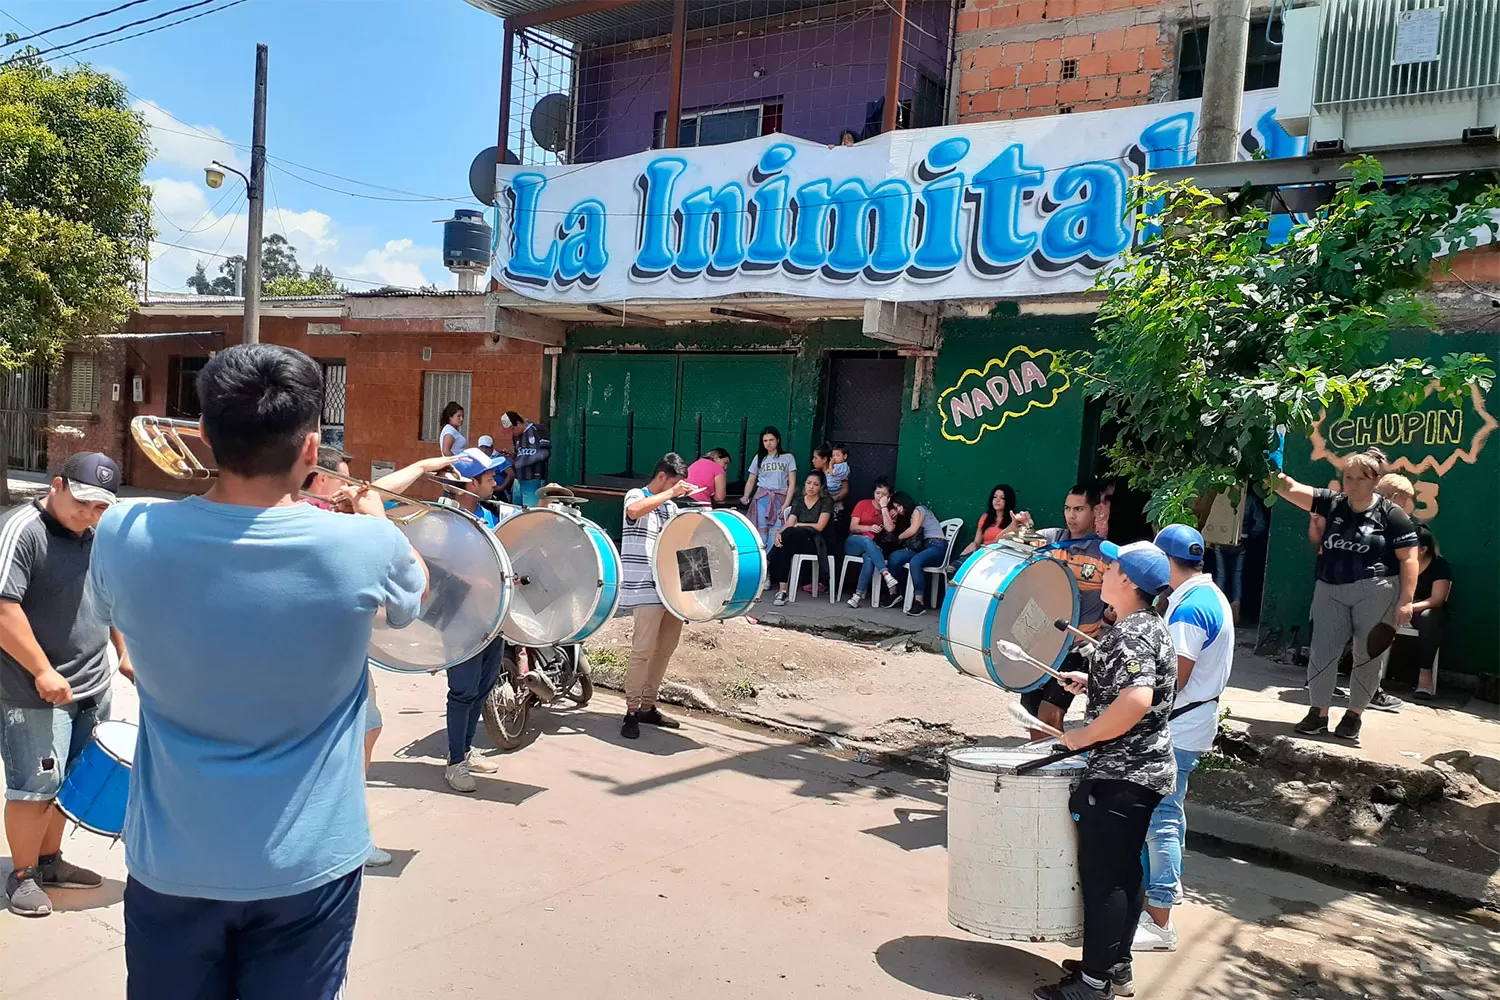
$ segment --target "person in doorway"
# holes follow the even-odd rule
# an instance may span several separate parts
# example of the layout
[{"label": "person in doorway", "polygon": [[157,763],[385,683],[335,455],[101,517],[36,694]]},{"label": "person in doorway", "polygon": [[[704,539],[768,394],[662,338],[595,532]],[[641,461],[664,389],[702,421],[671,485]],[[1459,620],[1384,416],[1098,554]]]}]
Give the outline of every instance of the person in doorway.
[{"label": "person in doorway", "polygon": [[123,838],[129,879],[124,892],[126,1000],[155,1000],[246,992],[295,1000],[332,1000],[343,992],[365,863],[372,847],[363,793],[362,747],[368,694],[367,659],[374,617],[382,608],[391,627],[406,626],[418,617],[427,586],[426,567],[369,489],[343,487],[357,516],[330,513],[298,502],[298,490],[315,467],[324,394],[320,366],[301,352],[265,343],[220,350],[197,375],[202,432],[219,472],[207,494],[173,502],[116,507],[100,521],[89,573],[89,595],[102,619],[128,636],[140,700],[139,731]]},{"label": "person in doorway", "polygon": [[916,504],[908,494],[898,492],[892,497],[891,504],[898,520],[909,515],[909,521],[897,536],[904,544],[903,548],[893,553],[887,561],[890,573],[897,583],[892,595],[900,595],[900,586],[909,582],[912,589],[912,601],[905,613],[916,618],[927,611],[924,597],[925,571],[928,567],[940,565],[947,550],[947,541],[942,524],[928,506]]},{"label": "person in doorway", "polygon": [[14,508],[0,520],[0,752],[5,774],[4,826],[13,866],[4,883],[9,909],[17,915],[39,917],[53,912],[48,890],[94,888],[103,884],[100,875],[64,860],[60,851],[66,817],[53,804],[68,771],[91,740],[96,723],[109,720],[111,675],[107,646],[114,644],[124,676],[134,677],[121,635],[99,619],[84,592],[97,522],[115,501],[120,478],[117,464],[101,452],[71,455],[42,500]]},{"label": "person in doorway", "polygon": [[747,471],[747,477],[740,503],[750,509],[750,516],[768,549],[772,546],[775,534],[781,527],[783,510],[788,503],[791,484],[795,479],[797,467],[795,456],[782,451],[782,438],[778,428],[767,426],[761,432],[759,448]]},{"label": "person in doorway", "polygon": [[775,535],[773,545],[768,554],[769,577],[776,591],[773,604],[778,607],[787,604],[790,567],[794,555],[813,554],[820,561],[826,559],[827,551],[826,536],[830,530],[833,514],[833,500],[827,494],[825,477],[822,471],[815,469],[806,475],[801,493],[795,498],[786,514],[783,526]]},{"label": "person in doorway", "polygon": [[1379,458],[1367,452],[1348,455],[1342,462],[1342,492],[1310,487],[1280,473],[1278,494],[1294,505],[1326,519],[1311,612],[1313,630],[1308,668],[1309,712],[1294,728],[1301,735],[1326,734],[1339,661],[1351,638],[1353,660],[1349,704],[1333,735],[1358,745],[1363,712],[1380,686],[1390,645],[1372,655],[1370,637],[1375,629],[1404,626],[1411,618],[1418,567],[1416,536],[1411,519],[1399,508],[1373,491],[1382,469]]},{"label": "person in doorway", "polygon": [[465,410],[457,401],[449,401],[441,411],[440,452],[442,456],[456,456],[467,448],[467,439],[461,429],[465,420]]},{"label": "person in doorway", "polygon": [[724,448],[712,448],[688,467],[686,478],[688,482],[700,488],[716,507],[725,504],[727,493],[727,472],[730,462],[730,455]]},{"label": "person in doorway", "polygon": [[687,467],[678,453],[667,453],[655,466],[652,479],[643,487],[633,489],[625,495],[620,555],[622,571],[620,612],[633,615],[632,644],[626,675],[626,710],[620,734],[627,739],[639,739],[641,724],[671,729],[681,728],[679,723],[661,713],[656,701],[669,661],[681,637],[683,622],[662,605],[655,584],[652,561],[660,531],[678,511],[674,500],[695,493],[700,487],[686,481]]},{"label": "person in doorway", "polygon": [[861,559],[860,574],[855,590],[846,605],[856,609],[866,596],[874,593],[871,589],[877,573],[885,584],[891,601],[897,600],[899,592],[896,579],[888,570],[884,551],[879,542],[882,537],[894,537],[897,531],[897,521],[890,505],[891,487],[888,480],[881,478],[876,480],[871,498],[856,503],[851,514],[849,533],[844,544],[845,555]]},{"label": "person in doorway", "polygon": [[1134,951],[1176,951],[1178,936],[1170,912],[1180,898],[1186,818],[1183,804],[1189,779],[1202,754],[1210,749],[1218,732],[1218,703],[1232,670],[1234,634],[1230,601],[1203,570],[1204,539],[1196,529],[1181,523],[1163,528],[1154,543],[1169,559],[1171,593],[1165,618],[1176,654],[1176,696],[1169,724],[1177,777],[1174,789],[1156,806],[1149,825],[1145,853],[1147,875],[1144,907],[1134,939]]},{"label": "person in doorway", "polygon": [[1233,623],[1238,626],[1243,599],[1245,560],[1249,549],[1265,535],[1269,528],[1269,520],[1265,505],[1253,490],[1245,489],[1242,500],[1241,531],[1239,544],[1233,545],[1212,545],[1214,584],[1228,598],[1233,614]]},{"label": "person in doorway", "polygon": [[1077,823],[1079,875],[1085,911],[1081,961],[1064,961],[1067,978],[1034,991],[1035,1000],[1106,1000],[1115,995],[1133,996],[1132,948],[1144,903],[1143,849],[1154,810],[1176,788],[1176,766],[1168,723],[1176,688],[1177,656],[1167,627],[1151,606],[1171,584],[1169,557],[1149,541],[1120,546],[1105,540],[1100,548],[1107,565],[1102,579],[1101,598],[1116,610],[1118,623],[1101,637],[1088,673],[1069,673],[1069,689],[1088,696],[1087,725],[1063,733],[1059,741],[1070,750],[1089,749],[1084,775],[1068,802]]},{"label": "person in doorway", "polygon": [[551,447],[550,435],[546,426],[525,419],[516,411],[508,411],[502,416],[501,425],[512,433],[514,451],[515,501],[526,508],[536,505],[539,490],[547,480]]},{"label": "person in doorway", "polygon": [[982,513],[976,520],[975,534],[971,542],[961,553],[961,557],[966,557],[984,546],[992,544],[1016,527],[1017,499],[1015,490],[1008,484],[996,484],[990,492]]},{"label": "person in doorway", "polygon": [[[1078,586],[1079,604],[1079,630],[1097,639],[1106,626],[1108,609],[1102,595],[1105,561],[1101,548],[1103,540],[1097,535],[1095,516],[1102,499],[1093,484],[1079,483],[1066,495],[1064,512],[1065,528],[1042,529],[1040,533],[1049,556],[1063,562],[1071,572]],[[1021,695],[1021,703],[1033,716],[1059,730],[1075,696],[1052,677],[1045,685]],[[1084,667],[1081,651],[1075,647],[1063,662],[1063,670],[1082,671]],[[1023,528],[1031,528],[1031,516],[1022,511],[1015,519]],[[1046,734],[1033,730],[1032,737],[1039,740]]]}]

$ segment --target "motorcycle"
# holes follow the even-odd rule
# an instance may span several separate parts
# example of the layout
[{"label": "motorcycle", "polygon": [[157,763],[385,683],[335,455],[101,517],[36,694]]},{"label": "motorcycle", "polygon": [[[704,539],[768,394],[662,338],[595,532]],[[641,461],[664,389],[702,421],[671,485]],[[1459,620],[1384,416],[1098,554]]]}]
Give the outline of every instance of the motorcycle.
[{"label": "motorcycle", "polygon": [[592,698],[593,688],[586,654],[581,644],[539,647],[524,647],[505,641],[503,648],[500,678],[483,703],[482,718],[486,731],[495,746],[503,750],[513,750],[523,746],[533,706],[553,706],[559,698],[565,698],[579,708],[586,706]]}]

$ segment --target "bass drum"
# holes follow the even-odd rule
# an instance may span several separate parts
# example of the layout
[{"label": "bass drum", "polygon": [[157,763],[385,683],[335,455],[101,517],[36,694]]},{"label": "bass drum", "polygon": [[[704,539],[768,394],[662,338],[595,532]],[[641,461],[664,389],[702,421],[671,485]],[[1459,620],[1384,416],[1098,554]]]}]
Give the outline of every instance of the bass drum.
[{"label": "bass drum", "polygon": [[767,574],[766,554],[756,529],[745,516],[731,509],[682,509],[661,529],[652,558],[653,577],[660,599],[670,612],[690,623],[735,617],[745,614],[764,591]]},{"label": "bass drum", "polygon": [[456,666],[482,651],[499,633],[511,603],[514,586],[511,562],[493,535],[476,517],[461,509],[439,505],[427,505],[397,525],[426,563],[430,579],[429,595],[417,620],[403,628],[391,628],[383,610],[376,613],[368,659],[373,666],[400,673],[422,673]]},{"label": "bass drum", "polygon": [[1041,686],[1048,676],[1029,663],[1013,661],[992,650],[997,639],[1013,642],[1037,660],[1058,670],[1071,647],[1071,637],[1053,627],[1057,618],[1076,626],[1079,601],[1076,581],[1065,564],[1024,545],[1003,540],[980,549],[963,563],[950,586],[940,614],[939,637],[944,654],[957,670],[1016,692],[1026,692]]},{"label": "bass drum", "polygon": [[620,599],[621,563],[614,542],[597,525],[568,509],[559,507],[533,507],[509,516],[495,530],[496,538],[511,560],[517,584],[501,632],[512,643],[529,647],[579,643],[593,634],[614,614]]}]

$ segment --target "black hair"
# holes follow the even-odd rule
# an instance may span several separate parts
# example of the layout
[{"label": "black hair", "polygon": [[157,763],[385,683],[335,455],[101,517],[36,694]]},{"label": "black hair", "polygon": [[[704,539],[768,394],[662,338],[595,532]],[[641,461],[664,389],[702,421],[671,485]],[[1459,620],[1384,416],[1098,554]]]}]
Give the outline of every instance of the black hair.
[{"label": "black hair", "polygon": [[441,425],[445,426],[448,425],[454,415],[465,411],[464,407],[456,401],[451,401],[446,404],[441,412]]},{"label": "black hair", "polygon": [[839,133],[838,144],[842,145],[843,141],[846,136],[858,143],[859,139],[858,135],[853,130],[845,128]]},{"label": "black hair", "polygon": [[318,450],[317,463],[318,468],[326,471],[337,472],[339,464],[349,462],[351,457],[341,449],[327,445],[321,445]]},{"label": "black hair", "polygon": [[780,454],[784,451],[782,434],[775,426],[769,426],[764,427],[757,439],[758,443],[756,454],[757,459],[763,460],[769,456],[769,451],[765,448],[763,440],[766,435],[773,435],[777,441],[777,453]]},{"label": "black hair", "polygon": [[883,487],[890,491],[892,490],[892,484],[888,478],[883,476],[876,478],[872,485],[871,490],[872,497],[876,489]]},{"label": "black hair", "polygon": [[911,495],[903,491],[894,493],[889,500],[892,505],[898,505],[902,507],[905,514],[909,516],[915,509],[917,505]]},{"label": "black hair", "polygon": [[1014,519],[1014,515],[1017,508],[1017,499],[1015,490],[1011,485],[1002,483],[994,486],[986,495],[983,511],[978,520],[976,529],[981,533],[985,530],[994,514],[992,507],[993,496],[997,492],[1001,492],[1004,496],[1006,509],[1003,515],[1003,520],[1000,526],[1002,530],[1009,528]]},{"label": "black hair", "polygon": [[832,455],[832,446],[826,442],[814,449],[814,456],[822,458],[826,461],[831,461]]},{"label": "black hair", "polygon": [[680,478],[685,477],[687,473],[687,467],[681,456],[675,452],[669,452],[662,457],[655,466],[653,477],[657,475],[665,475]]},{"label": "black hair", "polygon": [[705,457],[716,460],[727,460],[731,457],[729,452],[722,448],[712,448],[705,453]]},{"label": "black hair", "polygon": [[848,454],[848,449],[847,445],[841,442],[833,442],[829,445],[830,451],[844,451],[847,457]]},{"label": "black hair", "polygon": [[1177,557],[1168,555],[1169,563],[1184,571],[1203,572],[1204,564],[1201,558],[1195,560],[1189,559],[1181,559]]},{"label": "black hair", "polygon": [[1084,496],[1087,504],[1091,507],[1097,506],[1102,500],[1101,492],[1096,482],[1076,483],[1068,492],[1068,496],[1077,495]]},{"label": "black hair", "polygon": [[826,490],[827,487],[826,476],[822,470],[814,469],[810,469],[804,474],[803,479],[804,485],[807,478],[814,478],[818,479],[821,489]]},{"label": "black hair", "polygon": [[196,383],[204,428],[219,469],[244,477],[283,476],[295,466],[307,434],[318,431],[323,407],[323,381],[320,366],[304,353],[289,348],[264,343],[232,346],[211,358],[198,375]]},{"label": "black hair", "polygon": [[1440,556],[1441,554],[1435,537],[1429,526],[1424,523],[1418,522],[1414,525],[1418,549],[1426,548],[1431,550],[1434,556]]}]

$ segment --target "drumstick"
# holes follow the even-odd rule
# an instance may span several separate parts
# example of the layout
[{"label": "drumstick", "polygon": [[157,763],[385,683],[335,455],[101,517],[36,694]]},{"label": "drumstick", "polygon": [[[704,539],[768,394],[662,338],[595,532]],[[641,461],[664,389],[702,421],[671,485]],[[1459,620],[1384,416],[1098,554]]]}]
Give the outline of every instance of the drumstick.
[{"label": "drumstick", "polygon": [[1077,628],[1070,625],[1063,619],[1060,618],[1053,621],[1054,626],[1057,630],[1066,632],[1071,634],[1077,638],[1092,645],[1098,645],[1098,640]]},{"label": "drumstick", "polygon": [[1042,721],[1034,716],[1018,703],[1010,703],[1008,709],[1013,718],[1025,725],[1031,730],[1045,732],[1049,737],[1059,738],[1063,735],[1060,730]]},{"label": "drumstick", "polygon": [[992,645],[992,650],[1013,661],[1026,662],[1036,667],[1046,674],[1060,681],[1065,681],[1069,679],[1059,672],[1026,653],[1021,647],[1014,643],[1006,640],[996,640]]}]

